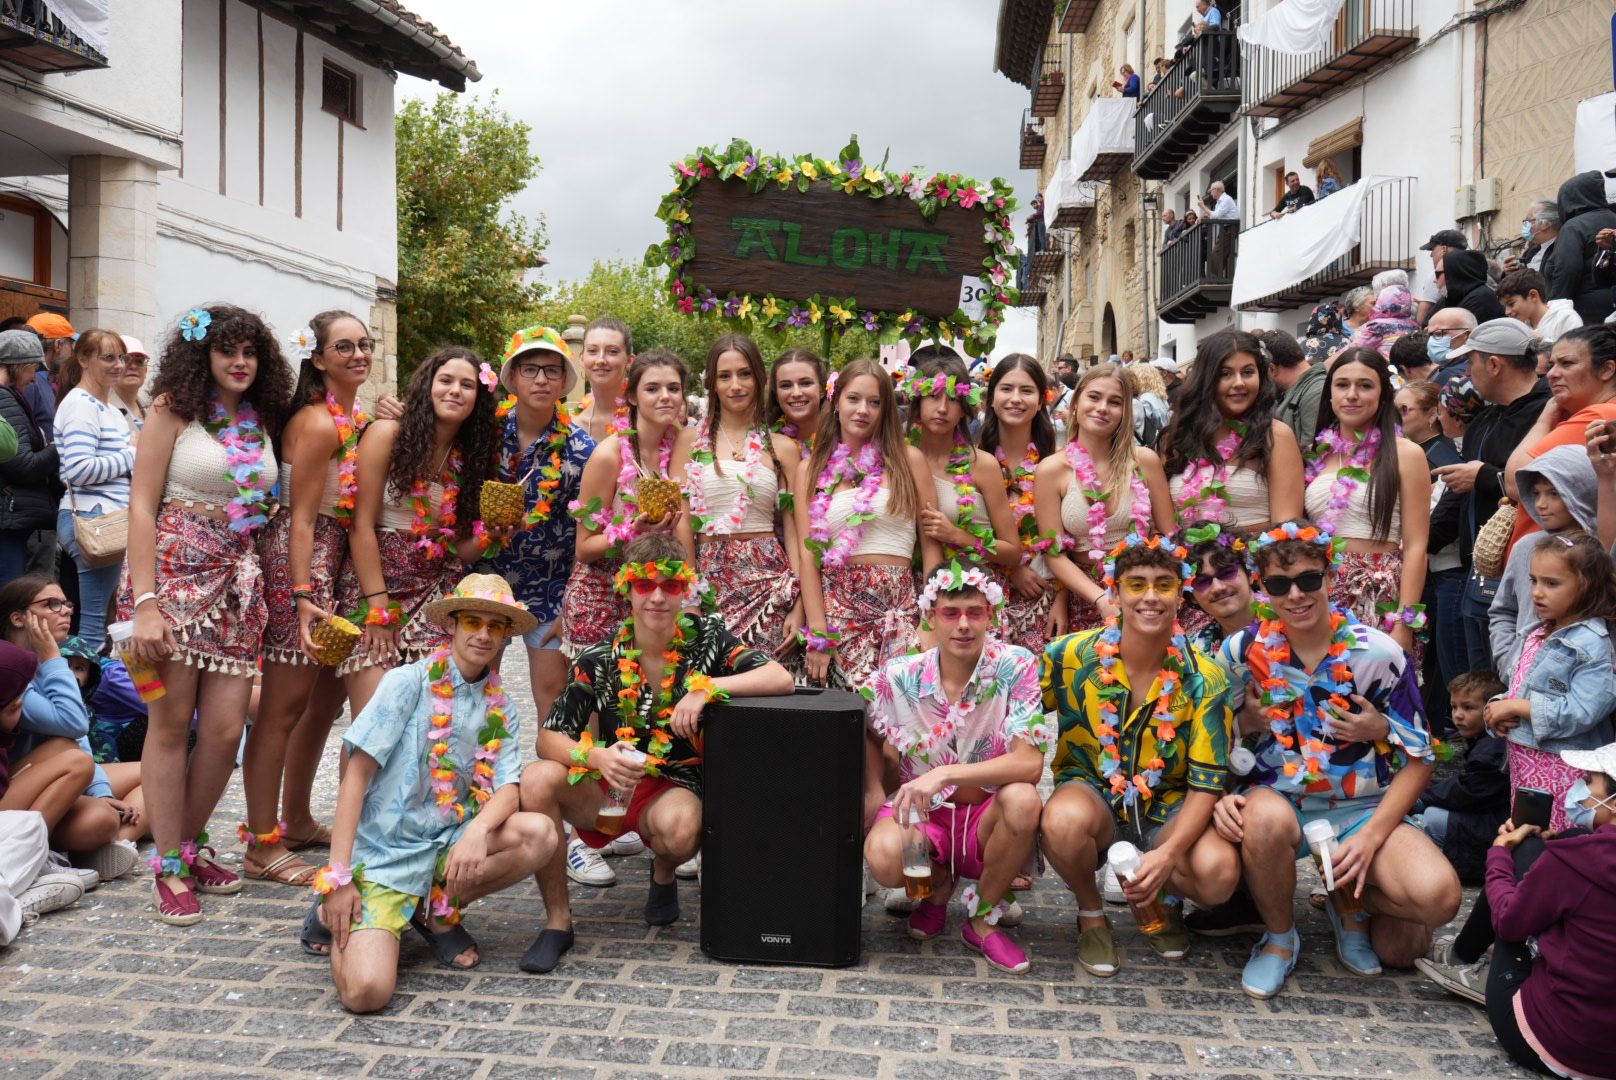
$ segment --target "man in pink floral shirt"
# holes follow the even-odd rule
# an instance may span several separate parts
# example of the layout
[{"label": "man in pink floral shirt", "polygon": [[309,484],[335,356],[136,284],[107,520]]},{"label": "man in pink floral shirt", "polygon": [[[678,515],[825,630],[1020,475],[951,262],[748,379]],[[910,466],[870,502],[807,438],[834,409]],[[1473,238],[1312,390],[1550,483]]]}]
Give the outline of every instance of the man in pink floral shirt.
[{"label": "man in pink floral shirt", "polygon": [[[867,805],[880,806],[864,848],[874,880],[890,888],[905,886],[905,829],[900,824],[917,812],[930,864],[931,895],[916,903],[907,923],[910,936],[920,941],[936,937],[946,928],[947,903],[959,878],[975,879],[962,893],[968,916],[961,939],[998,969],[1019,974],[1030,967],[1026,954],[997,924],[1014,897],[1008,889],[1015,875],[1032,862],[1041,803],[1036,787],[1054,731],[1042,713],[1037,660],[1030,652],[988,636],[1004,599],[1001,587],[980,568],[955,565],[938,570],[920,597],[920,608],[936,628],[938,647],[888,662],[863,689],[872,737],[867,741]],[[882,786],[886,745],[897,751],[900,787],[889,801]]]}]

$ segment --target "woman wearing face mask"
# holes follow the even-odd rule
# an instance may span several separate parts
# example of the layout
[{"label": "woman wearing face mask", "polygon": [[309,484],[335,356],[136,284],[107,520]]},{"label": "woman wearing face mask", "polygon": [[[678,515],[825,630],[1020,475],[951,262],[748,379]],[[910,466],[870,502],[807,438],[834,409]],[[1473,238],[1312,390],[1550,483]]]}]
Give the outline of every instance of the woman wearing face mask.
[{"label": "woman wearing face mask", "polygon": [[[1571,1077],[1611,1077],[1610,1034],[1611,1001],[1616,998],[1616,826],[1616,747],[1616,742],[1592,750],[1563,752],[1566,765],[1584,773],[1563,799],[1563,807],[1573,828],[1549,839],[1536,826],[1505,823],[1487,858],[1485,891],[1476,908],[1490,910],[1491,924],[1479,938],[1497,935],[1491,963],[1484,982],[1479,969],[1417,960],[1420,970],[1446,989],[1484,1006],[1500,1046],[1516,1063],[1532,1071]],[[1451,959],[1477,959],[1486,943],[1466,941],[1474,916],[1451,948]]]}]

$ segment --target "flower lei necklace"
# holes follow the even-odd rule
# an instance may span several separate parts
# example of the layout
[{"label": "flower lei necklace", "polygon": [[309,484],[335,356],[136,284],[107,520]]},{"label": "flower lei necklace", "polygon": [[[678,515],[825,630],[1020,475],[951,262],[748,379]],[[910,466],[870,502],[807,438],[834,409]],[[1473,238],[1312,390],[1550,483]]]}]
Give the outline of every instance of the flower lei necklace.
[{"label": "flower lei necklace", "polygon": [[1159,753],[1177,739],[1176,721],[1171,710],[1171,700],[1182,684],[1188,650],[1181,626],[1175,621],[1163,664],[1155,679],[1162,689],[1154,701],[1151,722],[1154,726],[1158,754],[1145,764],[1145,768],[1131,777],[1126,775],[1118,748],[1119,732],[1122,725],[1121,704],[1126,702],[1130,691],[1120,683],[1117,669],[1121,648],[1121,626],[1116,616],[1108,619],[1094,648],[1100,663],[1100,718],[1094,729],[1101,746],[1100,765],[1113,794],[1122,797],[1124,806],[1131,807],[1141,798],[1149,800],[1167,765]]},{"label": "flower lei necklace", "polygon": [[1227,433],[1215,443],[1214,460],[1205,458],[1190,460],[1183,475],[1182,498],[1178,505],[1178,520],[1185,526],[1205,521],[1220,521],[1228,508],[1226,483],[1232,470],[1232,465],[1246,436],[1248,425],[1240,421],[1227,420]]},{"label": "flower lei necklace", "polygon": [[[884,473],[884,463],[879,449],[872,439],[861,447],[855,461],[851,448],[847,443],[839,441],[825,468],[817,479],[816,494],[810,505],[809,535],[804,546],[819,558],[821,567],[840,567],[855,550],[865,530],[864,526],[878,515],[872,510]],[[849,516],[833,539],[829,519],[833,489],[844,480],[857,488]]]},{"label": "flower lei necklace", "polygon": [[337,472],[338,494],[333,517],[346,528],[351,527],[355,511],[357,492],[357,449],[360,437],[371,418],[359,408],[356,402],[351,413],[344,410],[333,393],[328,389],[325,395],[325,402],[339,438],[341,455]]},{"label": "flower lei necklace", "polygon": [[428,479],[418,476],[411,487],[410,498],[413,506],[412,535],[416,537],[416,547],[435,558],[442,559],[446,553],[446,545],[454,540],[456,533],[457,507],[463,457],[457,446],[448,453],[442,478],[442,497],[439,511],[433,510]]},{"label": "flower lei necklace", "polygon": [[[1306,691],[1313,679],[1292,661],[1291,647],[1282,621],[1265,617],[1247,651],[1252,676],[1261,689],[1262,712],[1277,743],[1297,756],[1289,756],[1284,766],[1285,775],[1309,783],[1321,780],[1330,767],[1332,728],[1329,712],[1322,706],[1311,704]],[[1349,612],[1331,607],[1331,637],[1324,662],[1316,679],[1329,691],[1328,706],[1344,711],[1352,710],[1353,674],[1347,655],[1353,643],[1356,621]],[[1316,722],[1311,731],[1303,731],[1302,717],[1311,714]]]},{"label": "flower lei necklace", "polygon": [[[550,432],[534,456],[543,463],[534,467],[539,476],[538,494],[533,506],[524,517],[521,526],[524,531],[536,528],[548,521],[553,511],[552,497],[561,484],[564,464],[563,455],[574,429],[574,418],[565,404],[557,402]],[[502,446],[501,455],[502,475],[518,478],[519,461],[511,459]],[[525,483],[527,477],[520,477],[517,482]]]},{"label": "flower lei necklace", "polygon": [[746,517],[754,495],[753,488],[762,467],[765,448],[765,433],[758,429],[748,431],[745,443],[743,467],[738,477],[739,489],[732,510],[720,517],[708,508],[702,475],[704,466],[716,464],[710,422],[698,425],[690,460],[687,466],[688,494],[694,526],[702,536],[723,536],[732,533]]},{"label": "flower lei necklace", "polygon": [[[1088,504],[1089,557],[1097,562],[1104,558],[1108,517],[1107,495],[1100,481],[1097,467],[1088,451],[1082,447],[1078,438],[1073,438],[1066,446],[1066,455],[1074,471],[1077,483]],[[1150,497],[1149,492],[1136,465],[1129,478],[1132,497],[1131,514],[1135,531],[1143,535],[1152,532]]]},{"label": "flower lei necklace", "polygon": [[1304,470],[1304,484],[1310,484],[1325,471],[1326,461],[1338,454],[1344,461],[1331,485],[1327,502],[1322,512],[1313,516],[1318,526],[1326,534],[1335,535],[1337,519],[1350,505],[1353,494],[1371,479],[1368,468],[1375,458],[1381,442],[1381,431],[1377,428],[1370,428],[1351,439],[1344,435],[1337,424],[1316,433],[1316,443]]},{"label": "flower lei necklace", "polygon": [[238,533],[248,533],[268,522],[269,492],[276,481],[266,478],[264,457],[266,442],[254,408],[249,402],[240,401],[234,420],[218,399],[210,401],[209,414],[202,426],[225,450],[226,476],[238,491],[226,506],[229,530]]},{"label": "flower lei necklace", "polygon": [[428,730],[426,763],[434,795],[434,804],[442,816],[454,816],[459,822],[473,817],[494,794],[495,767],[502,745],[512,736],[506,726],[506,712],[508,705],[497,666],[489,667],[484,695],[487,717],[476,738],[481,748],[476,752],[465,798],[458,798],[457,785],[460,766],[453,758],[450,743],[452,737],[454,687],[450,667],[450,649],[444,648],[434,653],[428,662],[427,671],[434,708]]},{"label": "flower lei necklace", "polygon": [[[604,534],[614,549],[635,538],[637,534],[634,520],[638,513],[638,482],[639,472],[637,431],[629,427],[626,413],[620,412],[614,422],[620,460],[620,469],[616,487],[616,499],[621,501],[623,512],[615,514],[603,505],[599,497],[592,498],[587,505],[573,499],[568,506],[569,514],[592,525]],[[666,477],[669,471],[676,433],[675,427],[671,424],[664,432],[658,448],[657,476]]]},{"label": "flower lei necklace", "polygon": [[981,499],[976,489],[972,472],[975,460],[975,448],[956,432],[954,444],[949,455],[946,471],[956,495],[956,525],[974,539],[974,548],[961,549],[950,546],[945,547],[945,555],[950,558],[965,554],[986,562],[991,546],[997,542],[991,526],[977,524],[974,513]]},{"label": "flower lei necklace", "polygon": [[632,615],[625,620],[613,646],[618,676],[617,706],[618,726],[615,732],[617,739],[637,743],[642,733],[648,733],[646,775],[656,776],[673,748],[669,726],[674,707],[673,694],[682,647],[688,641],[693,629],[693,622],[687,614],[680,614],[674,635],[663,654],[664,668],[653,720],[645,715],[650,703],[644,694],[645,680],[639,661],[642,650],[633,648],[634,634]]}]

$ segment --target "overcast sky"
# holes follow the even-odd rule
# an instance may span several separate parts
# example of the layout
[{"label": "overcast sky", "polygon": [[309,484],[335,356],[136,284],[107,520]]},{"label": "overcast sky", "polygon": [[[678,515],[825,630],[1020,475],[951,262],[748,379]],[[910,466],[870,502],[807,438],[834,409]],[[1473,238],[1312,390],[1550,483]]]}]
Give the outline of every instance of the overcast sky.
[{"label": "overcast sky", "polygon": [[[548,232],[546,282],[582,277],[596,258],[638,258],[664,234],[655,207],[672,185],[670,163],[704,145],[721,147],[739,136],[763,152],[833,154],[856,132],[866,161],[877,162],[890,149],[890,165],[1009,179],[1024,208],[1015,215],[1018,235],[1037,177],[1018,166],[1017,128],[1029,91],[992,71],[997,0],[820,0],[812,5],[732,0],[405,0],[406,7],[433,22],[475,61],[484,77],[470,89],[480,97],[498,89],[502,108],[527,123],[543,170],[514,206],[527,217],[543,216]],[[1036,331],[1029,312],[1016,310],[1001,329],[999,351],[1035,351]],[[404,76],[401,96],[432,96],[438,86]]]}]

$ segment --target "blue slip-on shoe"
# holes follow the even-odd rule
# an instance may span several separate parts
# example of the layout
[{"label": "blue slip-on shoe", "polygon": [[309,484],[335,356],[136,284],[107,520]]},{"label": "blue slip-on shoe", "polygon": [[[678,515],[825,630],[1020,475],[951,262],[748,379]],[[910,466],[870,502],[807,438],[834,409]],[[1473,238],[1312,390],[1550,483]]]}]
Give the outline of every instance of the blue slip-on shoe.
[{"label": "blue slip-on shoe", "polygon": [[1335,937],[1337,954],[1342,964],[1355,974],[1365,977],[1374,977],[1382,974],[1381,961],[1371,945],[1368,929],[1369,914],[1362,912],[1352,917],[1352,925],[1362,929],[1347,929],[1346,922],[1336,911],[1333,903],[1327,897],[1325,906]]},{"label": "blue slip-on shoe", "polygon": [[[1295,968],[1300,948],[1299,933],[1294,929],[1287,935],[1276,935],[1265,932],[1253,949],[1242,975],[1242,989],[1250,996],[1264,1000],[1274,997],[1283,989],[1286,979]],[[1289,956],[1281,956],[1263,951],[1271,945],[1289,949]]]}]

